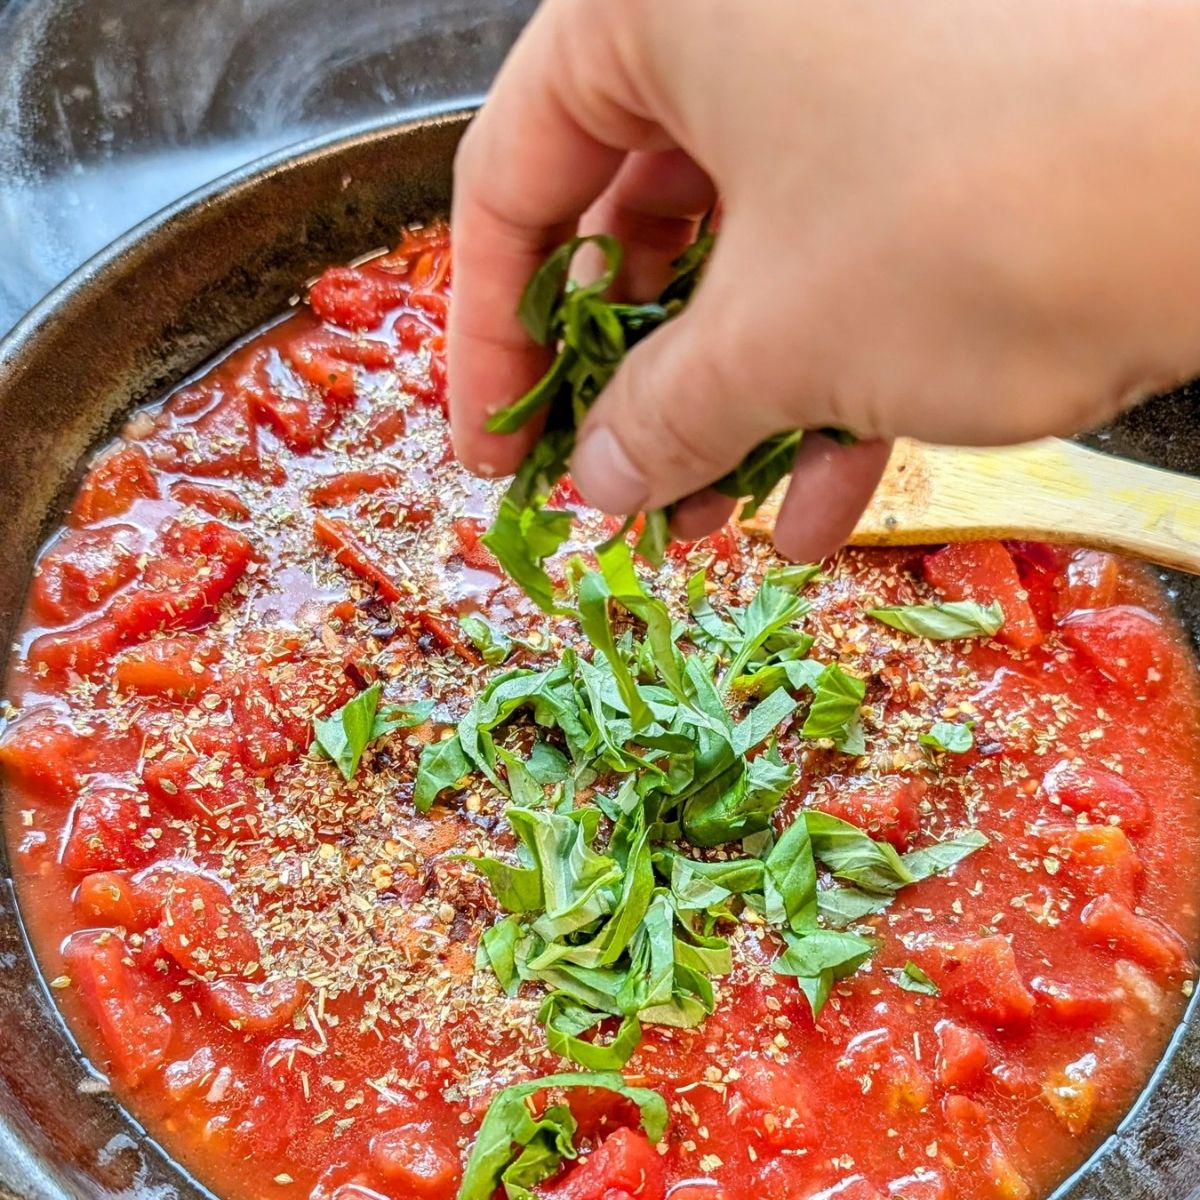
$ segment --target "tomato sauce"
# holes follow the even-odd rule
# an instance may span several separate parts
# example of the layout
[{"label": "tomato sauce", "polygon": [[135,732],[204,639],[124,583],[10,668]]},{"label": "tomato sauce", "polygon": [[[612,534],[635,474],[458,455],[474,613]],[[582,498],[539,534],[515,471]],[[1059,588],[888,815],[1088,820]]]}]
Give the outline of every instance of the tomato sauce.
[{"label": "tomato sauce", "polygon": [[[446,228],[434,224],[367,265],[326,271],[301,307],[130,423],[92,465],[63,527],[41,554],[8,687],[6,828],[25,921],[56,1000],[110,1088],[182,1164],[227,1200],[406,1200],[453,1196],[474,1134],[497,1088],[569,1067],[546,1049],[532,985],[511,999],[472,965],[480,932],[497,918],[495,902],[469,857],[511,850],[498,793],[474,786],[420,816],[411,801],[420,746],[456,723],[491,672],[456,619],[477,611],[520,640],[514,661],[537,666],[579,639],[571,624],[537,615],[479,542],[499,494],[454,464],[445,421],[444,325],[451,283]],[[770,972],[779,943],[748,911],[732,933],[736,960],[711,1019],[693,1031],[650,1026],[624,1076],[666,1096],[671,1120],[663,1144],[651,1149],[627,1109],[604,1092],[572,1097],[589,1154],[540,1187],[545,1195],[587,1200],[1020,1200],[1045,1195],[1088,1155],[1132,1103],[1180,1019],[1195,973],[1200,830],[1196,670],[1155,586],[1139,568],[1102,554],[1031,544],[985,543],[924,551],[842,553],[810,589],[815,655],[866,678],[865,755],[854,758],[791,736],[782,747],[803,769],[781,820],[806,806],[827,810],[906,850],[971,826],[991,842],[952,871],[909,888],[872,925],[882,949],[864,969],[839,984],[816,1022],[794,981]],[[313,722],[378,679],[389,701],[434,700],[431,722],[373,743],[351,783],[311,750]],[[767,547],[730,532],[673,550],[656,586],[680,606],[687,574],[707,561],[720,597],[745,603],[772,557]],[[1001,602],[1006,622],[996,640],[931,642],[885,627],[867,608],[941,598]],[[918,739],[937,720],[974,722],[972,750],[938,755]],[[940,996],[904,990],[893,972],[911,962],[940,984]],[[580,510],[580,545],[602,536],[604,521]],[[580,509],[568,486],[554,502]]]}]

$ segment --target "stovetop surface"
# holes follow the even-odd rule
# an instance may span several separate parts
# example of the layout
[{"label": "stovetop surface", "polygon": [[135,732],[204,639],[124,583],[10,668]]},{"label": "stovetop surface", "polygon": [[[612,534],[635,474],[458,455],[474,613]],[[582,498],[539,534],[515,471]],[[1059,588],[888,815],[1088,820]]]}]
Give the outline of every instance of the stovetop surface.
[{"label": "stovetop surface", "polygon": [[473,100],[485,91],[513,39],[535,6],[534,0],[0,0],[0,335],[76,266],[134,224],[197,186],[272,150],[372,118]]}]

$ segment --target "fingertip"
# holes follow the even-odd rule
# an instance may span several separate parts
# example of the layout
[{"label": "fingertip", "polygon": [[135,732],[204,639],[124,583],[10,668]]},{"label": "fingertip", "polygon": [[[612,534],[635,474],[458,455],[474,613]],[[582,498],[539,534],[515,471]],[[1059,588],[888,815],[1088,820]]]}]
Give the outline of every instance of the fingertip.
[{"label": "fingertip", "polygon": [[706,488],[684,498],[677,503],[671,517],[671,531],[674,536],[684,541],[698,541],[719,529],[729,521],[736,507],[737,501],[710,488]]},{"label": "fingertip", "polygon": [[891,442],[873,440],[844,445],[820,434],[808,433],[801,443],[792,477],[775,523],[774,542],[779,554],[794,561],[818,561],[829,556],[845,545],[873,494],[885,469],[891,450]]}]

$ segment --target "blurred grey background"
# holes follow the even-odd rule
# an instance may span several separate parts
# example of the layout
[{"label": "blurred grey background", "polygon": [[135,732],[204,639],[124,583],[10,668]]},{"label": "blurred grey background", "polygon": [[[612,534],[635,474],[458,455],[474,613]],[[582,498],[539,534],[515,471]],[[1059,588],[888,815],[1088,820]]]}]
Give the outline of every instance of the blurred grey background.
[{"label": "blurred grey background", "polygon": [[477,98],[486,90],[505,53],[535,5],[535,0],[0,0],[0,334],[77,265],[134,224],[190,190],[271,150],[371,118],[416,111]]}]

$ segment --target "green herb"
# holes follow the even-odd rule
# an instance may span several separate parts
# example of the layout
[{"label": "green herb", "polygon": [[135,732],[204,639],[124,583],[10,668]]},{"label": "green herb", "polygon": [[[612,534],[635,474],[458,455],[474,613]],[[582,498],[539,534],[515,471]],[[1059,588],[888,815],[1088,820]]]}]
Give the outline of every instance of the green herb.
[{"label": "green herb", "polygon": [[940,752],[963,753],[970,751],[974,747],[973,722],[953,723],[940,721],[934,723],[928,732],[919,735],[918,742]]},{"label": "green herb", "polygon": [[886,973],[901,989],[914,993],[932,996],[940,996],[940,990],[937,984],[915,963],[908,961],[903,968],[896,968],[888,969]]},{"label": "green herb", "polygon": [[869,615],[898,630],[933,640],[947,640],[993,635],[999,631],[1004,622],[1004,613],[998,601],[985,606],[972,601],[963,601],[933,604],[879,607],[867,611]]},{"label": "green herb", "polygon": [[843,671],[836,663],[825,667],[815,682],[813,701],[801,732],[809,738],[831,738],[842,748],[853,741],[856,747],[861,741],[861,734],[856,735],[856,724],[859,710],[865,696],[866,686],[864,681]]},{"label": "green herb", "polygon": [[435,801],[446,791],[456,789],[472,769],[464,753],[457,735],[444,740],[431,742],[424,747],[420,760],[414,790],[414,805],[419,812],[427,812]]},{"label": "green herb", "polygon": [[516,649],[517,641],[482,617],[474,614],[459,616],[460,625],[485,662],[490,665],[499,665],[505,662]]},{"label": "green herb", "polygon": [[508,1200],[535,1200],[531,1188],[556,1173],[563,1160],[578,1157],[574,1139],[577,1125],[566,1104],[551,1104],[535,1117],[529,1102],[539,1092],[558,1089],[589,1088],[608,1091],[632,1101],[639,1109],[642,1127],[651,1142],[658,1142],[665,1132],[668,1116],[666,1103],[656,1091],[628,1086],[618,1073],[579,1073],[554,1074],[510,1086],[498,1092],[491,1102],[469,1156],[456,1200],[493,1200],[497,1189],[503,1187]]},{"label": "green herb", "polygon": [[327,717],[313,719],[314,739],[319,751],[332,760],[347,782],[353,778],[367,745],[397,729],[418,726],[427,721],[434,707],[433,702],[420,702],[403,706],[393,706],[381,711],[377,709],[383,685],[377,681]]},{"label": "green herb", "polygon": [[[633,345],[679,313],[691,298],[713,244],[713,235],[705,225],[694,244],[675,261],[675,273],[656,303],[625,304],[605,297],[621,266],[622,250],[617,240],[605,235],[573,239],[556,249],[529,280],[517,312],[530,337],[541,346],[556,346],[556,357],[544,376],[528,392],[487,420],[488,431],[505,434],[517,431],[537,414],[545,413],[545,431],[526,458],[501,503],[495,522],[482,540],[528,595],[547,612],[560,611],[544,563],[568,538],[572,514],[545,509],[557,481],[566,474],[578,427]],[[791,472],[803,433],[792,430],[775,436],[757,446],[735,470],[713,484],[722,493],[746,500],[741,517],[752,516],[776,485]],[[636,551],[655,565],[661,564],[669,533],[669,513],[662,509],[645,512]],[[597,280],[583,286],[570,279],[570,266],[579,249],[590,242],[602,252],[605,266]],[[632,516],[618,536],[622,538],[635,521]]]}]

